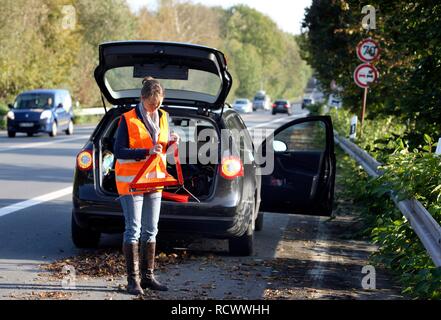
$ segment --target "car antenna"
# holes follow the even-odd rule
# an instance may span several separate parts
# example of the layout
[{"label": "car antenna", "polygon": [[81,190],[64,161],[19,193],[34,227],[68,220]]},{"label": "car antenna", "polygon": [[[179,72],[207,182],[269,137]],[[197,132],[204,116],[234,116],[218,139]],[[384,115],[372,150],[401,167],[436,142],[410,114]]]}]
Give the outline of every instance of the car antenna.
[{"label": "car antenna", "polygon": [[101,92],[101,98],[102,102],[105,112],[106,114],[107,112],[106,104],[105,103],[103,94]]}]

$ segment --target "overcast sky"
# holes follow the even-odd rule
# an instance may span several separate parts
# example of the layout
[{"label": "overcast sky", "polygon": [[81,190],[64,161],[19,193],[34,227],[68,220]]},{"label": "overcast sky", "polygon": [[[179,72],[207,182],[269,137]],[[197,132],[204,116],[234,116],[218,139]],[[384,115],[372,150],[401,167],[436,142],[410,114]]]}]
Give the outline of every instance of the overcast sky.
[{"label": "overcast sky", "polygon": [[[279,26],[283,30],[295,34],[299,34],[304,14],[304,9],[311,5],[312,0],[232,0],[191,0],[194,2],[211,6],[215,5],[227,8],[237,4],[245,4],[271,17]],[[157,0],[127,0],[132,10],[136,12],[141,6],[146,5],[151,9],[155,9],[157,5]]]}]

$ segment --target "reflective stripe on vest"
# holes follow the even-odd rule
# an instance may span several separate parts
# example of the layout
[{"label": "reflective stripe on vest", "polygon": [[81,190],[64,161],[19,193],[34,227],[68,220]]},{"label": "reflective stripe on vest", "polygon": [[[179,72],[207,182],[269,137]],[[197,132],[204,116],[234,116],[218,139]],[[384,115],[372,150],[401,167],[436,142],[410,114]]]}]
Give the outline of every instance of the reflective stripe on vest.
[{"label": "reflective stripe on vest", "polygon": [[[140,161],[129,159],[117,159],[115,167],[115,177],[117,188],[119,195],[138,194],[142,194],[142,192],[131,192],[129,186],[148,159],[148,157]],[[151,149],[153,146],[153,141],[143,121],[139,119],[136,113],[136,107],[123,115],[126,121],[129,139],[129,148],[144,149]],[[160,131],[158,139],[158,143],[162,145],[164,153],[168,144],[169,130],[166,112],[160,109]],[[155,178],[162,178],[166,177],[166,173],[162,170],[160,165],[158,165],[150,171],[144,173],[144,177],[148,179]],[[165,168],[166,166],[166,155],[162,153],[161,158]],[[164,188],[155,188],[159,191]]]}]

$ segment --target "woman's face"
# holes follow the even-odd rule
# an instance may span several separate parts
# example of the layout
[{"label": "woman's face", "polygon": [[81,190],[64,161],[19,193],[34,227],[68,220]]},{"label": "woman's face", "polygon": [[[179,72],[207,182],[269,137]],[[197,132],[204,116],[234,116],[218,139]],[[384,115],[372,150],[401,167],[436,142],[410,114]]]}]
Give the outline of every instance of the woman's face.
[{"label": "woman's face", "polygon": [[163,101],[163,96],[157,96],[159,97],[155,97],[143,98],[142,100],[144,109],[148,112],[152,113],[153,112],[159,109]]}]

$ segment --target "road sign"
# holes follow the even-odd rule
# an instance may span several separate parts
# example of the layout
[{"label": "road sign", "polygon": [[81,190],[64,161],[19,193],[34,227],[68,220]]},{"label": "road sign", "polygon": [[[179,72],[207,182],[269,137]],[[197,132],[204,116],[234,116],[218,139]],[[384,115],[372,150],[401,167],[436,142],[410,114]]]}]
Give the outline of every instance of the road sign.
[{"label": "road sign", "polygon": [[371,83],[374,82],[378,79],[379,75],[378,70],[372,65],[368,63],[367,63],[359,65],[355,70],[354,75],[354,80],[357,85],[362,88],[368,88]]},{"label": "road sign", "polygon": [[350,138],[351,140],[355,140],[356,138],[356,130],[358,119],[358,117],[354,115],[351,119],[350,124]]},{"label": "road sign", "polygon": [[357,55],[360,60],[364,62],[372,62],[378,59],[380,55],[380,48],[378,43],[372,39],[368,38],[368,39],[363,40],[358,44],[356,49]]}]

